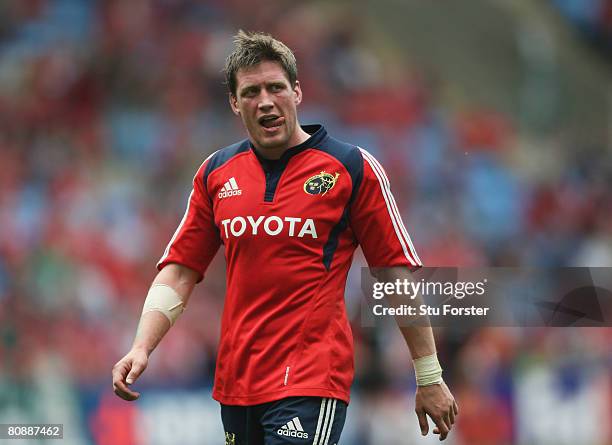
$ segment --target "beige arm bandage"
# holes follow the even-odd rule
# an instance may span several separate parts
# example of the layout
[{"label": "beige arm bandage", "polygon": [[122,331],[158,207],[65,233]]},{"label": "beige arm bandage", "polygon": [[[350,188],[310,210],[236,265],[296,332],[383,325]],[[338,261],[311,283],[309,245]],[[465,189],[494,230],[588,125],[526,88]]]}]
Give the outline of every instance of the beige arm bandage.
[{"label": "beige arm bandage", "polygon": [[417,386],[426,386],[443,383],[442,374],[442,369],[437,358],[437,354],[433,354],[428,356],[423,357],[413,360],[417,384]]},{"label": "beige arm bandage", "polygon": [[153,311],[158,311],[164,314],[170,322],[171,326],[173,325],[184,309],[183,301],[176,291],[166,284],[153,284],[150,289],[145,300],[142,313],[143,314]]}]

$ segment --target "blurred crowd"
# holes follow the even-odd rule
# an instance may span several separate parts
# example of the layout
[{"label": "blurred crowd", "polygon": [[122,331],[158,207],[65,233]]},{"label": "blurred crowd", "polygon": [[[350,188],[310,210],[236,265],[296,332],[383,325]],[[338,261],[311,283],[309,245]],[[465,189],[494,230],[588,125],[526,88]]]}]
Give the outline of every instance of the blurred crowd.
[{"label": "blurred crowd", "polygon": [[[603,145],[584,152],[578,140],[560,132],[523,145],[527,137],[516,130],[512,117],[474,104],[451,108],[439,100],[436,84],[396,55],[386,56],[367,37],[368,22],[350,7],[338,8],[327,3],[267,1],[219,0],[15,0],[0,2],[0,405],[25,403],[16,388],[26,392],[40,358],[52,356],[62,362],[76,389],[96,387],[110,391],[110,368],[129,348],[146,289],[156,272],[155,265],[182,216],[194,172],[209,153],[245,136],[240,121],[231,115],[221,71],[237,28],[268,31],[295,49],[305,99],[300,111],[301,123],[323,122],[335,137],[365,146],[386,166],[398,204],[421,259],[426,265],[469,266],[612,266],[612,167]],[[518,362],[528,357],[549,363],[610,360],[610,330],[589,330],[576,338],[576,331],[489,329],[473,333],[438,330],[440,351],[456,395],[464,401],[458,443],[511,443],[515,434],[512,389]],[[211,385],[224,291],[224,259],[218,257],[192,298],[190,308],[163,343],[142,380],[144,385]],[[355,391],[376,405],[388,395],[413,391],[409,354],[396,330],[371,331],[360,327],[358,314],[354,316],[357,373]],[[349,286],[348,300],[358,299],[358,286]],[[480,419],[498,413],[484,428]]]},{"label": "blurred crowd", "polygon": [[607,52],[608,58],[612,53],[612,3],[608,0],[553,0],[553,4],[557,7],[560,13],[569,20],[582,35],[595,47]]}]

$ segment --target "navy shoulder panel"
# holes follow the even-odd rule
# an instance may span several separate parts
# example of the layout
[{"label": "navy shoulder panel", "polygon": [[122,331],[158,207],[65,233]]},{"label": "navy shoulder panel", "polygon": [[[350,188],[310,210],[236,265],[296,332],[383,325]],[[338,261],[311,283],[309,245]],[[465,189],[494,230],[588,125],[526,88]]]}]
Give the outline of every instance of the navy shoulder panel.
[{"label": "navy shoulder panel", "polygon": [[362,182],[364,173],[364,167],[362,154],[357,146],[343,142],[328,136],[318,145],[318,149],[332,156],[344,165],[351,177],[353,186],[350,198],[339,221],[332,229],[329,238],[323,248],[322,260],[326,270],[330,270],[334,255],[338,246],[340,234],[349,226],[349,212],[350,206],[356,197]]},{"label": "navy shoulder panel", "polygon": [[359,189],[363,179],[363,158],[359,149],[357,146],[338,140],[332,137],[328,136],[316,148],[329,154],[335,158],[345,166],[351,177],[353,185],[350,201],[349,203],[353,201]]},{"label": "navy shoulder panel", "polygon": [[205,169],[203,179],[205,187],[206,186],[208,177],[212,172],[226,163],[231,159],[238,154],[250,150],[250,143],[248,139],[244,140],[236,143],[219,150],[211,157]]}]

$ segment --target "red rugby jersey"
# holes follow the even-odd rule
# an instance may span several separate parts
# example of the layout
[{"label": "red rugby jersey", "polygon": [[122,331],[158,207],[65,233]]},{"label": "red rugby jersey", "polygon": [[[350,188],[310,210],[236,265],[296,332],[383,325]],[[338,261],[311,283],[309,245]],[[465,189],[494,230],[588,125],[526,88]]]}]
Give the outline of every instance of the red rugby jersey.
[{"label": "red rugby jersey", "polygon": [[195,176],[185,215],[157,265],[160,270],[169,263],[179,263],[204,274],[220,245],[224,244],[227,267],[227,292],[223,312],[213,395],[220,403],[231,405],[253,405],[292,396],[315,396],[337,398],[348,402],[353,375],[353,339],[345,311],[344,290],[354,250],[360,244],[370,267],[406,266],[414,269],[421,264],[402,222],[383,168],[367,151],[330,137],[321,125],[303,127],[311,136],[307,141],[286,151],[280,160],[271,162],[261,159],[246,140],[215,152],[205,160]]}]

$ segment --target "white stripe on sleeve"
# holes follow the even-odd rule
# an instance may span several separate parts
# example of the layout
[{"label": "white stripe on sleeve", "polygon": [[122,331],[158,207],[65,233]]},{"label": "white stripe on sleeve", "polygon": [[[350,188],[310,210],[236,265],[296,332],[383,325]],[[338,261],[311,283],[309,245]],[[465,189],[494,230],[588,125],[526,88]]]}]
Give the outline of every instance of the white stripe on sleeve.
[{"label": "white stripe on sleeve", "polygon": [[404,253],[409,262],[414,266],[421,266],[422,264],[417,254],[411,239],[404,226],[395,201],[390,189],[390,184],[382,166],[378,162],[371,154],[364,149],[360,148],[361,153],[374,172],[378,180],[393,226]]},{"label": "white stripe on sleeve", "polygon": [[[158,265],[164,262],[168,256],[173,243],[180,232],[186,220],[189,213],[191,199],[194,193],[194,189],[192,189],[188,197],[186,210],[182,219],[180,223],[167,246],[161,258],[156,265]],[[200,166],[197,171],[199,172],[201,167],[213,156],[219,151],[217,150],[208,156],[203,162]]]},{"label": "white stripe on sleeve", "polygon": [[162,257],[158,262],[158,265],[164,262],[168,256],[171,247],[182,228],[184,223],[186,220],[189,213],[190,207],[190,202],[194,192],[193,188],[190,193],[188,198],[186,210],[182,219],[166,248]]}]

